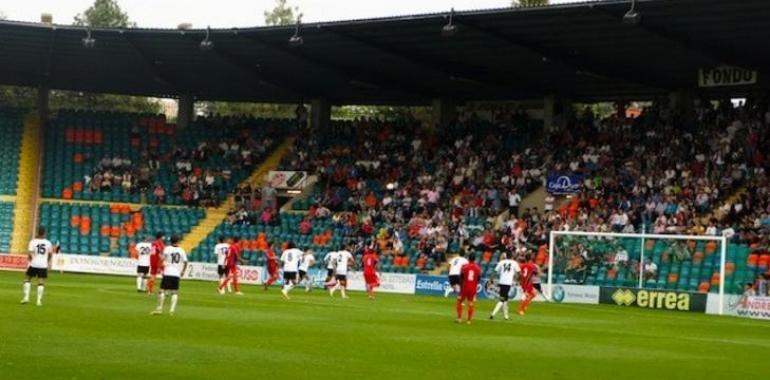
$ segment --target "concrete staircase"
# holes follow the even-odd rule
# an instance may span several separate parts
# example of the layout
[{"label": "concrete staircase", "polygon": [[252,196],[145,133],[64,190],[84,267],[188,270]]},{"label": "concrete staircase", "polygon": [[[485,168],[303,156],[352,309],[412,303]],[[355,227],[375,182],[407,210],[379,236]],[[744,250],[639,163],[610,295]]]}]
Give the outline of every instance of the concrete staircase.
[{"label": "concrete staircase", "polygon": [[[206,217],[186,235],[180,244],[180,246],[189,252],[203,242],[210,233],[220,224],[224,221],[229,211],[234,207],[235,203],[234,196],[230,195],[217,208],[210,208],[206,210]],[[253,185],[261,185],[264,177],[268,172],[275,169],[294,142],[294,138],[287,138],[251,175],[242,182],[242,184],[247,183]]]},{"label": "concrete staircase", "polygon": [[29,114],[24,121],[24,129],[22,135],[19,169],[14,215],[14,223],[10,252],[19,254],[26,252],[28,242],[33,234],[40,181],[41,139],[41,122],[36,114]]},{"label": "concrete staircase", "polygon": [[529,208],[532,209],[536,207],[542,212],[544,207],[545,201],[547,194],[545,186],[542,186],[534,191],[526,195],[522,200],[519,205],[519,214],[521,215],[525,209]]}]

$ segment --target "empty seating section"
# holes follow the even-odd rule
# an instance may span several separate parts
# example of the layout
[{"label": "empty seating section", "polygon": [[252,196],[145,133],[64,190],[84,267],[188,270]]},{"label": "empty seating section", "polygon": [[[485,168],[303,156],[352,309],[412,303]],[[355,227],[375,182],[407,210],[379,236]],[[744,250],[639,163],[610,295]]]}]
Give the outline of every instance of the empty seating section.
[{"label": "empty seating section", "polygon": [[[56,118],[50,120],[45,133],[46,146],[42,191],[43,197],[135,203],[156,202],[154,189],[160,184],[165,193],[164,204],[183,204],[182,192],[187,186],[201,191],[201,200],[206,196],[215,201],[220,201],[244,178],[250,174],[252,168],[280,142],[280,138],[290,131],[291,123],[285,120],[249,119],[219,124],[202,117],[186,129],[180,131],[173,125],[167,124],[163,116],[100,112],[60,111]],[[88,183],[95,178],[103,181],[108,171],[115,178],[129,172],[132,176],[130,186],[123,187],[121,181],[116,179],[110,189],[100,189],[96,182],[93,189]],[[180,183],[180,172],[177,164],[181,161],[190,162],[190,172],[184,176],[194,176],[197,184]],[[237,142],[238,147],[226,158],[219,144],[230,144]],[[214,187],[203,189],[202,185],[207,172],[215,178]],[[118,170],[102,163],[107,159],[118,159]],[[199,157],[194,155],[199,151],[206,151]],[[252,159],[248,161],[242,158],[249,154]]]},{"label": "empty seating section", "polygon": [[4,254],[9,253],[10,249],[12,230],[13,230],[14,212],[14,202],[0,202],[0,254]]},{"label": "empty seating section", "polygon": [[0,133],[3,137],[3,142],[0,146],[0,164],[3,169],[0,173],[0,194],[6,194],[11,195],[16,194],[19,167],[21,138],[25,113],[23,110],[8,108],[0,108]]},{"label": "empty seating section", "polygon": [[120,204],[105,205],[100,204],[60,203],[43,203],[40,207],[40,225],[46,227],[51,241],[60,243],[62,252],[93,255],[109,255],[127,257],[133,243],[144,235],[153,235],[157,232],[163,232],[169,236],[173,234],[184,235],[205,215],[205,210],[198,208],[177,208],[149,206],[133,211],[128,205]]}]

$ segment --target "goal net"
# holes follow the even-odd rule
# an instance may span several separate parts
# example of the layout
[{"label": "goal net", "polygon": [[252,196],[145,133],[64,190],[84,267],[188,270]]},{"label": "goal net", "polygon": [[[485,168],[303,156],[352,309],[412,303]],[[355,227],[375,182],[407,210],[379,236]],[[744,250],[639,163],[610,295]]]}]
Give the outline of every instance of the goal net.
[{"label": "goal net", "polygon": [[587,285],[600,287],[600,302],[654,308],[705,311],[708,293],[718,295],[718,313],[723,314],[726,274],[726,237],[708,236],[667,235],[565,231],[551,231],[547,269],[547,290],[550,295],[567,285]]}]

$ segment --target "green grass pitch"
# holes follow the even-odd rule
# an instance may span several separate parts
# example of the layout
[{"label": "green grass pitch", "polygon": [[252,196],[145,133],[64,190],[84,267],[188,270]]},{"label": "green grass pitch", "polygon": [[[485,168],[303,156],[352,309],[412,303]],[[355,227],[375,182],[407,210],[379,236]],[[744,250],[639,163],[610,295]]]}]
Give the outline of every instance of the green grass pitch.
[{"label": "green grass pitch", "polygon": [[487,320],[493,302],[479,302],[474,325],[454,324],[454,300],[436,297],[380,295],[376,301],[368,301],[363,293],[351,293],[350,300],[332,299],[320,290],[307,294],[296,288],[289,303],[282,300],[276,287],[265,293],[259,287],[245,286],[243,297],[216,295],[213,283],[183,281],[177,316],[149,316],[157,300],[134,292],[134,278],[61,274],[51,274],[43,306],[19,305],[22,273],[0,271],[0,379],[443,379],[473,379],[757,379],[770,377],[770,323],[697,314],[590,305],[533,304],[525,317],[514,317],[511,322]]}]

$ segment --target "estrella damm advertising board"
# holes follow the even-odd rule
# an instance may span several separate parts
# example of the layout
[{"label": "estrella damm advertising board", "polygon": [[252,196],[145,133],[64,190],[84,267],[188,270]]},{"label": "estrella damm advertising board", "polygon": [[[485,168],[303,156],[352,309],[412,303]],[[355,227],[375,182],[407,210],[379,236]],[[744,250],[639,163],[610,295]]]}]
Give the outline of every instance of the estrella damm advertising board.
[{"label": "estrella damm advertising board", "polygon": [[621,306],[678,311],[705,312],[706,308],[707,298],[706,294],[695,293],[658,289],[641,289],[618,287],[601,287],[600,292],[600,303],[605,304],[612,304]]}]

